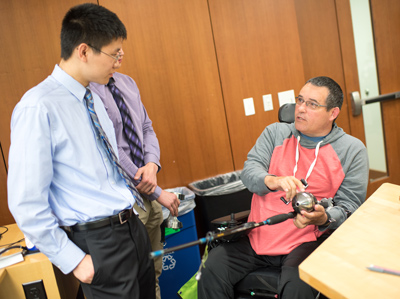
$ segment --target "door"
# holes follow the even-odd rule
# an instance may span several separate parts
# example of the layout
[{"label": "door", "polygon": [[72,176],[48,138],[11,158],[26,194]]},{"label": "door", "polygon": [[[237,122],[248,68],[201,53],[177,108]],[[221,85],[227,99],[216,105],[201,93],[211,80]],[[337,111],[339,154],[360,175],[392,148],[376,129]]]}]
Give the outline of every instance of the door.
[{"label": "door", "polygon": [[[386,94],[400,91],[400,42],[399,38],[400,34],[400,1],[396,0],[370,0],[372,23],[373,28],[377,70],[380,94]],[[387,177],[371,183],[369,191],[374,192],[383,182],[388,182],[396,184],[400,184],[400,135],[399,131],[400,111],[400,99],[395,99],[380,103],[383,132],[383,138],[385,143],[387,167]]]},{"label": "door", "polygon": [[385,96],[391,93],[394,98],[400,90],[400,62],[398,51],[400,44],[398,37],[400,33],[400,21],[398,17],[400,10],[400,2],[387,0],[381,1],[357,0],[350,0],[352,14],[360,82],[360,92],[356,95],[366,101],[363,107],[359,104],[357,113],[362,113],[365,121],[365,128],[366,142],[370,160],[370,181],[368,195],[372,194],[382,183],[387,182],[400,184],[399,158],[400,140],[398,131],[400,100]]}]

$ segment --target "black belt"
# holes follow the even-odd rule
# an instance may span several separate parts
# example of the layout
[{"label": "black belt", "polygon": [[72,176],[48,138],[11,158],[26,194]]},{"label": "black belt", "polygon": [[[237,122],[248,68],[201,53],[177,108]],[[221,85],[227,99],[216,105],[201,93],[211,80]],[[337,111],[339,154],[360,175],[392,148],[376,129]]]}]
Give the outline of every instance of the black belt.
[{"label": "black belt", "polygon": [[84,223],[79,223],[72,226],[61,226],[61,228],[68,232],[78,232],[87,230],[91,230],[107,226],[110,226],[114,224],[123,224],[127,222],[131,217],[133,213],[132,209],[126,209],[115,215],[105,218],[98,220],[93,221]]}]

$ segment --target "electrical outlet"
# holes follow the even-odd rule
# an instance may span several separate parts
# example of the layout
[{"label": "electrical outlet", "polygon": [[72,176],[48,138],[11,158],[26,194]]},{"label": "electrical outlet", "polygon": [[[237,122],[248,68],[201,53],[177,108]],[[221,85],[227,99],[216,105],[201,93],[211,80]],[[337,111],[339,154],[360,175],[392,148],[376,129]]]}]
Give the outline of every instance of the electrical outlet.
[{"label": "electrical outlet", "polygon": [[264,111],[269,111],[273,110],[273,106],[272,95],[270,95],[272,94],[262,95],[264,107]]},{"label": "electrical outlet", "polygon": [[279,106],[281,106],[285,104],[286,103],[295,103],[295,95],[294,90],[286,90],[288,91],[278,92]]},{"label": "electrical outlet", "polygon": [[44,280],[36,280],[38,281],[34,281],[22,284],[25,294],[25,298],[28,299],[47,299],[47,297],[44,286],[43,281]]},{"label": "electrical outlet", "polygon": [[247,98],[243,100],[245,110],[245,114],[246,116],[253,115],[255,114],[255,110],[253,98]]}]

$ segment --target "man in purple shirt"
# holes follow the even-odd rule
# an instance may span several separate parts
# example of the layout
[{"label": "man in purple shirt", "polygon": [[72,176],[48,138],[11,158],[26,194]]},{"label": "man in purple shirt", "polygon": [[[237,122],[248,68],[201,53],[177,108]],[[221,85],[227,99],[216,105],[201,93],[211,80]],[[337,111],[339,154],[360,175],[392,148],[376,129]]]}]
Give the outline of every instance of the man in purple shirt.
[{"label": "man in purple shirt", "polygon": [[[134,126],[137,132],[137,136],[142,146],[144,167],[138,167],[133,161],[127,135],[124,133],[124,125],[121,114],[109,86],[95,83],[91,83],[90,87],[93,92],[99,95],[114,126],[117,142],[119,159],[122,166],[128,174],[133,179],[137,189],[143,195],[146,212],[134,205],[135,209],[139,214],[140,220],[144,223],[150,238],[153,251],[163,249],[160,226],[163,221],[163,217],[161,205],[169,209],[172,215],[177,216],[178,212],[179,200],[175,194],[162,190],[157,184],[157,173],[160,169],[160,150],[158,140],[152,126],[152,122],[149,118],[145,108],[141,100],[139,90],[134,80],[128,76],[115,72],[112,79],[120,92],[127,107]],[[158,278],[161,274],[162,270],[162,256],[154,260],[156,276],[156,292],[157,298],[161,298],[158,282]],[[119,58],[115,63],[114,68],[118,69],[121,65],[124,53],[122,48],[119,53]]]}]

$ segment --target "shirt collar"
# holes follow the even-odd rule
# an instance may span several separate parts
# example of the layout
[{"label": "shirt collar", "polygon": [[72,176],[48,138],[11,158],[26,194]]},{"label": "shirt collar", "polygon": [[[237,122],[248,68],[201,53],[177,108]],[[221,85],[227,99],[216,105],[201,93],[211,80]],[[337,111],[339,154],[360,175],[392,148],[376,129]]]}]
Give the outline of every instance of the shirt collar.
[{"label": "shirt collar", "polygon": [[56,65],[53,71],[52,76],[72,94],[80,101],[83,101],[86,91],[86,87],[85,87],[71,76],[59,67],[59,65]]}]

